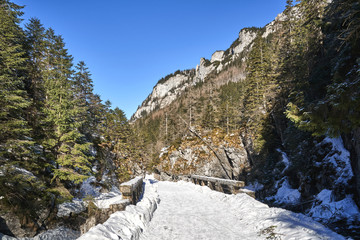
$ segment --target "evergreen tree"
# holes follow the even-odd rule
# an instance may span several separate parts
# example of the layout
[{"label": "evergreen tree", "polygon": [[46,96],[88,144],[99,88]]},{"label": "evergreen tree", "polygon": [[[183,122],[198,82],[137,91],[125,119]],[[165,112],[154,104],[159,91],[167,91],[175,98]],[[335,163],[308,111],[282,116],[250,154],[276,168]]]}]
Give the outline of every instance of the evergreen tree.
[{"label": "evergreen tree", "polygon": [[94,95],[93,90],[93,82],[91,78],[91,74],[86,65],[82,60],[75,67],[75,73],[73,79],[73,89],[75,97],[76,104],[79,109],[82,109],[79,113],[78,119],[82,124],[80,131],[84,134],[89,138],[91,138],[92,133],[96,132],[98,122],[95,118],[99,118],[99,113],[98,113],[101,101],[99,97]]},{"label": "evergreen tree", "polygon": [[204,110],[202,122],[202,127],[209,129],[213,129],[214,128],[216,123],[215,122],[215,116],[214,109],[213,105],[209,102]]},{"label": "evergreen tree", "polygon": [[27,90],[32,100],[32,104],[28,110],[29,121],[31,125],[34,130],[33,136],[35,140],[41,140],[44,136],[42,123],[44,119],[44,114],[42,110],[44,106],[45,97],[45,93],[43,77],[43,71],[45,67],[44,57],[45,49],[45,29],[41,23],[39,19],[31,18],[27,24],[25,24],[26,45],[26,50],[28,58],[26,68],[27,66],[27,75],[26,80]]},{"label": "evergreen tree", "polygon": [[23,47],[23,42],[24,38],[23,33],[19,26],[20,22],[19,18],[22,14],[21,7],[6,0],[1,0],[0,3],[0,90],[0,130],[1,134],[0,139],[0,165],[13,164],[25,165],[30,164],[31,160],[30,153],[31,155],[30,147],[33,143],[30,138],[30,129],[26,120],[26,116],[25,112],[30,103],[24,87],[24,67],[26,59]]},{"label": "evergreen tree", "polygon": [[[324,33],[320,32],[323,26],[323,19],[324,9],[321,4],[310,1],[302,1],[301,3],[305,11],[305,22],[304,27],[308,29],[309,34],[310,54],[326,48],[327,55],[323,55],[317,54],[318,61],[322,61],[325,66],[324,70],[315,65],[317,71],[311,72],[310,78],[313,87],[305,92],[312,98],[303,97],[288,104],[287,117],[295,123],[301,129],[310,131],[315,135],[319,135],[328,134],[333,136],[337,136],[342,133],[346,133],[359,126],[360,126],[358,109],[360,108],[359,77],[358,71],[359,67],[359,44],[354,44],[355,42],[359,43],[359,40],[353,37],[357,35],[358,27],[359,4],[354,4],[353,0],[340,3],[336,0],[327,12],[330,16],[327,24],[331,25],[326,28]],[[318,37],[328,34],[329,38],[325,43],[322,38]],[[334,31],[339,38],[334,38]],[[316,32],[322,33],[316,36]],[[311,10],[313,7],[315,11]]]},{"label": "evergreen tree", "polygon": [[76,104],[71,82],[72,72],[72,57],[68,54],[61,36],[56,36],[53,30],[49,29],[46,33],[47,46],[46,61],[47,65],[44,74],[46,97],[44,112],[46,113],[47,137],[43,143],[46,148],[51,149],[52,157],[56,161],[56,166],[53,179],[68,180],[78,183],[86,178],[88,173],[91,171],[89,161],[91,158],[89,155],[89,148],[91,144],[85,141],[83,134],[80,133],[79,128],[83,122],[78,120],[84,109]]}]

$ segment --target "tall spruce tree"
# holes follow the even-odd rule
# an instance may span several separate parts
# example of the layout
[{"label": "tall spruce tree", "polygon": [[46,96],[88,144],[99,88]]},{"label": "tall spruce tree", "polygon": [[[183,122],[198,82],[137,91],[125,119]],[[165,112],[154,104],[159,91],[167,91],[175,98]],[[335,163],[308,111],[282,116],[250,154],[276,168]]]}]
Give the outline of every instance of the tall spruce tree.
[{"label": "tall spruce tree", "polygon": [[93,86],[90,72],[83,61],[80,61],[75,67],[75,72],[73,76],[73,87],[72,85],[73,90],[75,103],[80,110],[77,117],[81,124],[80,131],[85,134],[90,132],[89,125],[90,122],[89,117],[90,117],[89,112],[90,101],[93,89]]},{"label": "tall spruce tree", "polygon": [[31,152],[30,147],[33,143],[29,138],[31,129],[29,128],[25,111],[29,107],[30,103],[24,87],[25,53],[23,47],[24,34],[19,26],[20,22],[19,18],[22,14],[21,7],[6,0],[1,0],[0,4],[0,92],[0,164],[3,166],[9,163],[25,166],[30,162],[31,158],[29,155]]},{"label": "tall spruce tree", "polygon": [[35,140],[40,141],[44,138],[44,134],[42,124],[45,116],[42,110],[44,106],[45,97],[45,93],[43,77],[43,71],[45,67],[44,57],[45,49],[45,29],[38,18],[31,18],[27,24],[25,24],[25,29],[26,43],[25,45],[27,56],[28,57],[26,67],[27,69],[26,86],[28,93],[32,100],[32,104],[28,110],[29,121],[33,130],[34,128],[33,136]]},{"label": "tall spruce tree", "polygon": [[71,81],[72,73],[72,57],[68,53],[63,40],[61,36],[57,36],[51,28],[46,33],[47,46],[46,61],[46,70],[44,71],[45,93],[45,105],[44,112],[46,113],[47,137],[43,143],[45,147],[51,150],[51,156],[56,164],[54,171],[54,179],[56,179],[78,183],[87,178],[87,174],[91,172],[90,161],[89,148],[91,144],[85,141],[83,134],[80,133],[79,128],[83,123],[77,118],[81,116],[84,109],[78,106],[75,99]]}]

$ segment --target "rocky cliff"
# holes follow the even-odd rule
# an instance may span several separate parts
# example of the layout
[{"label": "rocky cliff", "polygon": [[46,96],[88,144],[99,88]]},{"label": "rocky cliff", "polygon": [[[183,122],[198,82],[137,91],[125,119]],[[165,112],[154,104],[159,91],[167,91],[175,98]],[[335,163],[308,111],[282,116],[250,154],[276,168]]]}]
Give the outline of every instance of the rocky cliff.
[{"label": "rocky cliff", "polygon": [[[168,106],[175,100],[187,89],[196,85],[197,83],[206,81],[206,79],[212,72],[219,73],[227,66],[240,58],[245,58],[242,53],[243,53],[245,49],[251,47],[251,44],[257,35],[257,29],[254,28],[250,29],[247,28],[240,31],[239,36],[230,47],[230,48],[225,51],[215,51],[210,60],[204,58],[200,58],[200,62],[195,69],[178,71],[163,78],[155,85],[152,92],[143,102],[138,108],[131,118],[132,122],[154,111]],[[233,81],[238,81],[245,78],[244,72],[238,79],[234,79]],[[269,25],[269,29],[274,27]],[[239,60],[243,61],[246,59],[241,59]]]}]

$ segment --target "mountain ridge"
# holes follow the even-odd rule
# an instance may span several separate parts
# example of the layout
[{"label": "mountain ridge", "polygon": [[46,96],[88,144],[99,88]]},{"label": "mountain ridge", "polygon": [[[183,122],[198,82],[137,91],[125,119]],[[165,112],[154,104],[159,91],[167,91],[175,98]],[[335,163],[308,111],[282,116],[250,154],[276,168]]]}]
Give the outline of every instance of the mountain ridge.
[{"label": "mountain ridge", "polygon": [[[250,45],[255,38],[259,29],[254,27],[247,27],[240,30],[238,38],[232,43],[228,49],[224,50],[217,50],[214,52],[209,60],[205,58],[200,58],[200,63],[195,68],[184,70],[178,70],[175,72],[166,76],[158,81],[153,88],[153,90],[142,103],[131,117],[131,121],[135,121],[143,116],[148,114],[154,110],[168,106],[173,101],[187,88],[191,86],[195,86],[197,83],[205,81],[207,76],[214,71],[218,73],[222,71],[224,67],[228,65],[236,59],[240,57],[241,53]],[[271,32],[273,32],[273,24],[271,24],[283,15],[280,13],[273,21],[266,26],[266,36]],[[244,79],[245,77],[237,80]],[[186,76],[186,78],[180,76]]]}]

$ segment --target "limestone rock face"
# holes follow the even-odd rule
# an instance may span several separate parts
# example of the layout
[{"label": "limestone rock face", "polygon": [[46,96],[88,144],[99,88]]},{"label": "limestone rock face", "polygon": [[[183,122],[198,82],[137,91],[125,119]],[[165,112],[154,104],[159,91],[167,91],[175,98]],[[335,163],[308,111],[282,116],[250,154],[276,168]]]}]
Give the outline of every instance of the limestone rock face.
[{"label": "limestone rock face", "polygon": [[239,32],[239,37],[227,51],[214,51],[210,60],[203,58],[200,59],[200,63],[195,69],[179,71],[160,80],[155,86],[153,90],[137,110],[131,118],[132,122],[150,113],[163,108],[169,105],[174,101],[188,88],[195,85],[199,82],[204,82],[209,75],[214,71],[217,73],[221,72],[224,68],[226,66],[241,56],[241,54],[245,49],[249,49],[253,40],[254,40],[257,35],[257,31],[252,29],[244,29]]},{"label": "limestone rock face", "polygon": [[176,99],[178,95],[186,89],[192,82],[191,76],[194,70],[190,71],[184,71],[169,78],[166,81],[160,82],[154,87],[152,92],[137,110],[132,118],[137,119],[146,114],[150,113],[156,109],[161,108],[167,106]]},{"label": "limestone rock face", "polygon": [[210,63],[209,62],[209,61],[204,58],[201,58],[199,67],[197,67],[196,75],[196,79],[198,79],[200,81],[204,81],[206,76],[215,69],[215,66]]},{"label": "limestone rock face", "polygon": [[215,130],[210,132],[202,133],[203,139],[192,137],[184,137],[180,146],[175,148],[174,146],[162,149],[160,156],[161,162],[158,168],[160,173],[165,172],[168,176],[177,175],[182,175],[191,174],[215,177],[237,179],[242,178],[242,174],[246,172],[250,169],[250,164],[246,150],[244,146],[240,140],[238,135],[234,134],[225,134],[219,130]]},{"label": "limestone rock face", "polygon": [[276,19],[265,26],[265,30],[262,36],[264,38],[268,37],[268,35],[275,32],[279,27],[281,22],[286,20],[286,18],[285,14],[281,13],[275,18]]},{"label": "limestone rock face", "polygon": [[249,168],[250,166],[247,154],[244,148],[244,146],[241,147],[243,148],[236,148],[232,147],[224,148],[224,150],[229,162],[232,167],[232,172],[234,176],[236,176],[240,175],[243,170]]},{"label": "limestone rock face", "polygon": [[250,45],[257,35],[257,32],[248,29],[244,29],[240,31],[238,40],[239,44],[234,47],[233,50],[233,55],[234,53],[233,60],[239,54],[248,46]]},{"label": "limestone rock face", "polygon": [[220,61],[221,62],[224,58],[225,51],[218,51],[214,52],[211,58],[210,62]]}]

